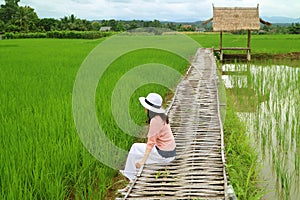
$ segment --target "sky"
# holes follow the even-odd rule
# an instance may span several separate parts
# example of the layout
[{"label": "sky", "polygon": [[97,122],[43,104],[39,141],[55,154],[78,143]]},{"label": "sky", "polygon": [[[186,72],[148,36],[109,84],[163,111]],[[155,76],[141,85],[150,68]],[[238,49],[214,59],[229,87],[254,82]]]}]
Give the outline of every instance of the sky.
[{"label": "sky", "polygon": [[[282,17],[299,18],[300,16],[300,0],[259,0],[255,1],[251,0],[172,0],[20,0],[19,6],[27,5],[33,8],[40,18],[54,18],[59,19],[65,16],[69,16],[73,14],[78,18],[92,20],[112,19],[121,20],[131,20],[135,19],[140,20],[152,20],[156,19],[162,21],[185,22],[192,22],[209,19],[212,15],[212,3],[216,7],[255,7],[259,4],[260,17],[284,16]],[[0,4],[4,4],[4,0],[0,0]]]}]

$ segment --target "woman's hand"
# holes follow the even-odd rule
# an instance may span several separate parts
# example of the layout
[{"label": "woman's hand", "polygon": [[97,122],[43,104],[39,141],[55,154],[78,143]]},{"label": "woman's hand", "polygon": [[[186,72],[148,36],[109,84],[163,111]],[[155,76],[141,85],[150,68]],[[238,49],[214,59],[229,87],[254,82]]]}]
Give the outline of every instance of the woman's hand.
[{"label": "woman's hand", "polygon": [[145,162],[142,160],[141,160],[137,162],[136,161],[135,165],[138,170],[143,164],[144,166]]},{"label": "woman's hand", "polygon": [[135,163],[136,168],[138,169],[143,165],[144,165],[147,160],[150,153],[151,149],[146,149],[144,156],[141,160]]}]

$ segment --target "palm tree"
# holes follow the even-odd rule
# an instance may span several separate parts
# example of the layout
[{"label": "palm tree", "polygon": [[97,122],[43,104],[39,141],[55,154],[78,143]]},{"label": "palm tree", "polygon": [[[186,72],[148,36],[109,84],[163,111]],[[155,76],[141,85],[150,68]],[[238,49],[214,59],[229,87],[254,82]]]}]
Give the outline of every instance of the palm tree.
[{"label": "palm tree", "polygon": [[19,26],[21,31],[25,31],[26,32],[31,31],[35,28],[37,23],[38,23],[39,19],[33,8],[32,8],[28,6],[23,6],[25,7],[19,7],[18,12],[17,10],[16,15],[14,20],[14,24],[18,26]]}]

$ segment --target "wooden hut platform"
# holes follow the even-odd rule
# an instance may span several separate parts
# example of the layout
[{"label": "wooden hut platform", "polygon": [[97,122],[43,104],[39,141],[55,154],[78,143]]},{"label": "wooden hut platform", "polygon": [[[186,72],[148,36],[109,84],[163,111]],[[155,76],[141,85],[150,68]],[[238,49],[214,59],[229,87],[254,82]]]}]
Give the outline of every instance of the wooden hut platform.
[{"label": "wooden hut platform", "polygon": [[172,163],[166,164],[156,164],[146,165],[140,170],[134,183],[130,184],[130,189],[125,195],[116,199],[202,199],[227,199],[227,178],[225,170],[225,158],[224,151],[223,130],[220,115],[217,84],[216,68],[216,64],[212,49],[199,49],[196,54],[193,62],[186,77],[182,80],[178,86],[173,100],[168,109],[171,125],[177,144],[177,154],[176,158]]}]

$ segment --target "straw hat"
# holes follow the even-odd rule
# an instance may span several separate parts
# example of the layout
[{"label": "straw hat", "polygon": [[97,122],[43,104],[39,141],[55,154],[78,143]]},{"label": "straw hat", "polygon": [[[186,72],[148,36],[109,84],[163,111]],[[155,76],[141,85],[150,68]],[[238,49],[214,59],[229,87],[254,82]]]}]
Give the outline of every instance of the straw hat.
[{"label": "straw hat", "polygon": [[162,98],[159,94],[155,93],[149,93],[147,97],[140,97],[139,100],[140,102],[143,106],[144,107],[149,110],[156,113],[165,113],[165,110],[161,108],[162,106]]}]

